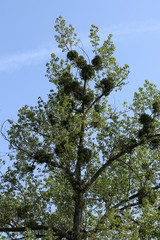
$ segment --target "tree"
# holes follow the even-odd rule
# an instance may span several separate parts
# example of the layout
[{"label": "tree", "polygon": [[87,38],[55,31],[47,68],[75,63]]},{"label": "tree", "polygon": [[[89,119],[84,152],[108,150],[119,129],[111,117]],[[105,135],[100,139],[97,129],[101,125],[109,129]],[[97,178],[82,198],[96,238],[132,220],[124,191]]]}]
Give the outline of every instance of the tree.
[{"label": "tree", "polygon": [[5,240],[4,233],[8,235],[10,239],[63,239],[70,240],[89,239],[159,239],[160,233],[160,209],[159,205],[160,197],[160,174],[159,150],[160,142],[159,122],[160,108],[160,93],[153,84],[145,81],[144,88],[140,88],[134,96],[133,103],[128,106],[126,102],[119,109],[112,106],[109,102],[109,98],[113,91],[120,91],[125,84],[129,71],[128,65],[119,67],[114,56],[115,47],[109,35],[107,40],[100,47],[100,40],[97,27],[92,24],[89,37],[93,48],[93,56],[89,57],[81,46],[72,26],[67,27],[64,19],[60,16],[56,21],[55,29],[57,33],[55,38],[64,55],[64,60],[59,58],[52,52],[51,60],[47,65],[47,76],[53,85],[46,102],[39,98],[37,106],[33,107],[25,106],[19,110],[17,122],[7,120],[11,125],[7,132],[2,131],[3,136],[9,141],[9,148],[12,152],[8,155],[14,164],[1,176],[0,211],[0,231]]}]

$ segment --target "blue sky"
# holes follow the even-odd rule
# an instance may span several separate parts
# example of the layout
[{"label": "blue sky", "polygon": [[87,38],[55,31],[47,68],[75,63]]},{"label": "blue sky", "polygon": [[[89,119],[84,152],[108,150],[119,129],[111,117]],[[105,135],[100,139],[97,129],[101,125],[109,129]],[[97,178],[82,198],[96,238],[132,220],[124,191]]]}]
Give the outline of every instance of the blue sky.
[{"label": "blue sky", "polygon": [[[91,0],[61,0],[57,1],[51,0],[0,0],[0,82],[1,89],[0,96],[0,125],[8,118],[16,120],[17,118],[18,109],[26,105],[36,105],[38,96],[42,96],[43,99],[47,99],[47,93],[52,86],[45,77],[46,68],[45,63],[50,60],[50,55],[53,51],[59,55],[54,37],[55,32],[54,27],[55,19],[61,14],[68,24],[72,24],[82,41],[86,51],[90,51],[90,46],[87,39],[91,24],[98,25],[99,31],[102,40],[106,39],[109,33],[113,34],[113,40],[116,47],[116,54],[117,60],[120,65],[127,63],[130,67],[129,83],[125,86],[123,92],[117,96],[130,102],[134,92],[138,87],[143,85],[145,78],[157,85],[160,90],[160,76],[159,72],[160,68],[160,13],[159,15],[160,4],[160,0],[111,0],[101,0],[97,1]],[[2,156],[7,150],[7,144],[0,136],[0,152]]]}]

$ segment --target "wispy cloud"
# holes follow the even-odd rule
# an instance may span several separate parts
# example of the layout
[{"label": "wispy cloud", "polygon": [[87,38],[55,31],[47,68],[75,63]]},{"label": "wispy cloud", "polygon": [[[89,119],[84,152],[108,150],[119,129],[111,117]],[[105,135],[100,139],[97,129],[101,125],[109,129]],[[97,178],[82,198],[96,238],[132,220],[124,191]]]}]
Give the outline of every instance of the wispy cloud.
[{"label": "wispy cloud", "polygon": [[142,36],[146,33],[147,34],[159,32],[160,34],[160,21],[158,22],[153,21],[149,20],[151,21],[139,22],[135,22],[123,23],[110,26],[109,26],[99,32],[103,35],[101,36],[103,36],[110,33],[114,36],[115,39],[119,41],[123,40],[123,41],[127,39],[127,40],[129,39],[125,37],[130,37],[135,38],[141,36]]},{"label": "wispy cloud", "polygon": [[53,53],[51,52],[58,53],[58,51],[56,48],[49,46],[50,47],[42,48],[38,48],[38,49],[20,53],[11,55],[4,56],[0,56],[0,71],[17,70],[18,70],[25,66],[33,65],[37,65],[43,61],[44,61],[50,58],[50,54]]},{"label": "wispy cloud", "polygon": [[[33,65],[37,65],[44,61],[48,60],[50,58],[50,54],[53,52],[56,53],[60,53],[59,52],[57,48],[47,44],[47,46],[45,47],[35,49],[37,50],[33,50],[26,52],[20,53],[12,55],[0,56],[0,71],[17,70],[22,68],[25,66]],[[146,22],[135,22],[125,23],[114,25],[109,26],[104,29],[100,29],[100,35],[102,40],[105,40],[107,35],[110,33],[114,35],[114,40],[119,41],[123,41],[130,38],[134,38],[140,36],[141,36],[146,33],[152,33],[159,32],[160,34],[160,22],[150,21]],[[89,47],[90,46],[88,40],[85,35],[84,39],[82,36],[82,41],[85,45],[85,49]]]}]

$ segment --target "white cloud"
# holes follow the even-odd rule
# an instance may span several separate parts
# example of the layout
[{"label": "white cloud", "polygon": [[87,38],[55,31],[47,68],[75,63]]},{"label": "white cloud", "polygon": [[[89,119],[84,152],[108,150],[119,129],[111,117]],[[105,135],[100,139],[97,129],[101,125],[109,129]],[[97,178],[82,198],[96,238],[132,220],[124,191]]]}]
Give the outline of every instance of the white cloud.
[{"label": "white cloud", "polygon": [[52,52],[57,53],[58,53],[57,49],[52,48],[54,47],[49,46],[48,48],[43,48],[21,53],[16,54],[12,55],[3,56],[2,58],[0,55],[0,71],[16,70],[20,69],[25,66],[34,65],[36,65],[40,63],[45,60],[49,59]]},{"label": "white cloud", "polygon": [[143,34],[159,32],[160,34],[160,22],[150,21],[147,21],[143,22],[134,22],[119,24],[110,26],[104,30],[104,29],[100,31],[104,37],[104,33],[105,31],[105,35],[111,33],[114,37],[115,39],[119,41],[127,39],[129,39],[125,37],[130,37],[134,38],[140,36],[144,35]]},{"label": "white cloud", "polygon": [[[33,65],[37,65],[40,63],[49,59],[52,52],[56,53],[60,53],[59,52],[58,48],[53,47],[50,43],[47,47],[45,47],[39,48],[35,50],[30,51],[16,54],[12,55],[0,56],[0,71],[18,70],[25,66]],[[160,32],[160,22],[149,21],[147,22],[133,22],[109,26],[104,29],[100,29],[100,35],[102,40],[105,40],[107,36],[109,33],[113,34],[114,38],[114,40],[119,41],[123,41],[127,39],[129,39],[129,37],[136,38],[134,37],[140,36],[145,33]],[[88,48],[90,45],[88,40],[85,34],[85,37],[82,37],[82,43],[84,43],[85,48]]]}]

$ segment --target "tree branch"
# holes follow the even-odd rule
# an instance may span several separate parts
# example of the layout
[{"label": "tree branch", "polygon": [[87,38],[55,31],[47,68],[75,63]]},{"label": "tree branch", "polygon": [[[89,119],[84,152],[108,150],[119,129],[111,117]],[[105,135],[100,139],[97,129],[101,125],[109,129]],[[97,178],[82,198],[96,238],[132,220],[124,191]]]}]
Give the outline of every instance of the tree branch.
[{"label": "tree branch", "polygon": [[91,104],[85,112],[84,114],[86,115],[88,112],[96,102],[100,100],[104,95],[105,94],[102,94],[96,98]]},{"label": "tree branch", "polygon": [[141,182],[141,178],[139,176],[129,164],[120,159],[117,160],[121,162],[124,164],[129,167],[132,171],[137,177]]},{"label": "tree branch", "polygon": [[160,136],[160,134],[154,134],[156,135],[151,135],[149,136],[145,139],[143,139],[136,143],[127,147],[128,148],[121,151],[119,153],[112,157],[110,157],[108,161],[102,165],[99,169],[85,185],[85,187],[83,189],[84,192],[88,190],[88,189],[96,180],[105,169],[113,163],[113,161],[117,160],[128,152],[127,149],[129,149],[130,149],[130,151],[139,146],[144,144],[148,140],[155,137]]},{"label": "tree branch", "polygon": [[139,205],[139,204],[138,200],[137,202],[129,204],[129,205],[122,207],[124,208],[122,208],[118,210],[122,211],[131,207]]},{"label": "tree branch", "polygon": [[[132,195],[127,199],[122,200],[117,204],[115,205],[110,209],[109,210],[115,209],[119,207],[123,204],[129,202],[129,201],[134,199],[138,197],[139,195],[139,193],[137,193]],[[109,211],[106,211],[103,216],[102,216],[97,224],[97,225],[91,232],[97,233],[95,232],[97,232],[100,225],[104,223],[105,219],[108,217],[109,213]],[[137,202],[135,202],[128,204],[128,205],[121,208],[118,210],[122,211],[128,208],[139,205],[139,204],[138,200]],[[151,189],[154,189],[155,190],[160,188],[160,184],[156,185],[156,186]]]},{"label": "tree branch", "polygon": [[[99,169],[86,184],[83,190],[85,192],[96,180],[105,169],[113,163],[113,161],[117,160],[118,159],[123,156],[123,155],[127,153],[127,152],[126,148],[125,150],[123,150],[114,156],[113,157],[109,157],[111,158],[104,164]],[[144,142],[146,141],[142,140],[141,141],[130,146],[128,146],[130,150],[131,150],[143,144],[144,144]]]},{"label": "tree branch", "polygon": [[[41,230],[45,230],[52,229],[57,235],[58,236],[68,238],[66,239],[71,240],[71,235],[70,235],[66,232],[59,229],[55,227],[43,226],[35,226],[37,227],[32,227],[31,229],[32,231]],[[6,227],[0,227],[0,232],[25,232],[27,228],[28,227],[14,227],[10,228]]]}]

